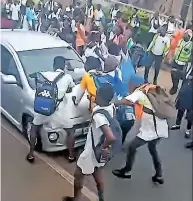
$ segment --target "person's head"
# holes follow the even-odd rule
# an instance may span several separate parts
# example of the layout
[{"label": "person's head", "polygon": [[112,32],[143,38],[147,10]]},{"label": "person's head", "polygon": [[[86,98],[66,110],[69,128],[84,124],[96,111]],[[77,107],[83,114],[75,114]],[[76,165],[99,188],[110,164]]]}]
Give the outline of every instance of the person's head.
[{"label": "person's head", "polygon": [[119,56],[121,51],[120,45],[119,47],[118,45],[114,43],[110,43],[108,46],[108,50],[109,54],[116,56]]},{"label": "person's head", "polygon": [[89,0],[87,4],[90,9],[92,5],[92,2],[93,1]]},{"label": "person's head", "polygon": [[138,9],[134,8],[133,11],[133,15],[136,15],[138,11]]},{"label": "person's head", "polygon": [[175,22],[175,18],[172,14],[171,17],[170,15],[168,20],[170,23],[174,23]]},{"label": "person's head", "polygon": [[101,63],[99,58],[93,57],[91,56],[87,58],[85,63],[84,66],[86,72],[90,72],[88,71],[93,70],[101,71],[102,69]]},{"label": "person's head", "polygon": [[97,4],[96,8],[97,8],[98,11],[101,10],[102,7],[101,4]]},{"label": "person's head", "polygon": [[98,27],[95,22],[93,22],[91,27],[91,31],[99,31],[100,27],[99,29],[99,25]]},{"label": "person's head", "polygon": [[164,25],[158,29],[158,33],[161,34],[159,35],[163,37],[166,36],[167,32],[167,24]]},{"label": "person's head", "polygon": [[159,18],[159,12],[155,12],[154,14],[154,18],[157,19]]},{"label": "person's head", "polygon": [[118,10],[119,8],[118,4],[115,4],[114,7],[115,10]]},{"label": "person's head", "polygon": [[190,41],[192,38],[192,31],[190,30],[186,30],[183,37],[183,40],[186,42]]},{"label": "person's head", "polygon": [[117,20],[118,19],[122,17],[122,12],[120,11],[118,11],[116,15]]},{"label": "person's head", "polygon": [[59,8],[58,5],[53,7],[53,12],[56,13],[57,13]]},{"label": "person's head", "polygon": [[76,6],[76,7],[80,7],[81,5],[79,1],[77,1]]},{"label": "person's head", "polygon": [[71,21],[69,17],[65,16],[63,18],[63,27],[66,28],[70,27],[71,25]]},{"label": "person's head", "polygon": [[[104,73],[108,73],[112,71],[113,71],[118,67],[119,63],[118,59],[112,55],[109,55],[106,59],[104,63]],[[109,70],[110,69],[112,70]]]},{"label": "person's head", "polygon": [[114,28],[114,33],[119,36],[119,35],[123,34],[123,28],[120,26],[116,25]]},{"label": "person's head", "polygon": [[32,1],[29,6],[31,10],[32,9],[34,8],[34,3]]},{"label": "person's head", "polygon": [[56,71],[58,69],[64,70],[65,68],[65,58],[61,56],[58,56],[54,58],[53,66],[53,70]]},{"label": "person's head", "polygon": [[95,99],[96,104],[102,107],[102,106],[104,107],[105,106],[109,106],[114,96],[114,90],[112,85],[108,83],[104,83],[104,85],[103,83],[99,89],[97,89],[96,96],[96,101]]}]

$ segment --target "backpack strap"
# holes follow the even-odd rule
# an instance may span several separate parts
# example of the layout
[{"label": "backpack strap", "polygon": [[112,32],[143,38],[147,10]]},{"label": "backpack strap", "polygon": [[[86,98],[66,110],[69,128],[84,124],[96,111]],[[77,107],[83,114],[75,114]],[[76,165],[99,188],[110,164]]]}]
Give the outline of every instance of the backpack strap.
[{"label": "backpack strap", "polygon": [[56,84],[65,74],[64,72],[60,72],[59,74],[52,82]]},{"label": "backpack strap", "polygon": [[104,109],[98,109],[100,110],[96,110],[93,114],[92,116],[93,116],[98,113],[104,115],[107,119],[109,123],[110,124],[112,120],[113,119],[109,113],[109,112]]}]

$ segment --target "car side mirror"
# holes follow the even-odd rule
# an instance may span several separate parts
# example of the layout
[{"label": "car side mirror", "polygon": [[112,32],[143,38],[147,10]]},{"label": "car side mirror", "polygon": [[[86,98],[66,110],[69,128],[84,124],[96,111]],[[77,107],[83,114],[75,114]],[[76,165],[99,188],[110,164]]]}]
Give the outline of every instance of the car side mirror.
[{"label": "car side mirror", "polygon": [[16,80],[15,76],[11,75],[2,75],[1,78],[2,76],[2,80],[4,84],[17,84],[17,80]]}]

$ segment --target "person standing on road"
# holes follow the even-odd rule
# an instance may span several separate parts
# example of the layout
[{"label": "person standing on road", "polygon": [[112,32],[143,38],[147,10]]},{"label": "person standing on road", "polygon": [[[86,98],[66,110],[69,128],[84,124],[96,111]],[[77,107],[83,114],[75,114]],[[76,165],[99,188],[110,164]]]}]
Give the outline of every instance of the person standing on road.
[{"label": "person standing on road", "polygon": [[[171,130],[176,130],[180,129],[181,125],[181,122],[184,115],[186,112],[186,116],[188,117],[192,116],[188,113],[191,113],[193,109],[193,84],[192,86],[193,80],[193,69],[192,64],[185,76],[185,78],[183,82],[177,98],[177,102],[176,107],[178,111],[177,113],[176,124],[172,126]],[[191,118],[187,118],[187,125],[185,134],[185,138],[190,138],[191,131],[192,125],[192,120]]]},{"label": "person standing on road", "polygon": [[81,190],[83,186],[83,182],[85,175],[91,175],[93,176],[97,186],[98,194],[99,201],[104,201],[104,185],[103,168],[106,162],[98,162],[95,156],[95,152],[94,151],[92,141],[96,146],[100,142],[101,136],[104,135],[106,140],[102,146],[102,157],[106,158],[109,152],[112,143],[116,140],[114,135],[111,130],[110,125],[107,119],[103,114],[95,113],[98,110],[102,109],[109,113],[112,118],[114,114],[114,105],[110,103],[114,95],[114,93],[112,85],[105,83],[97,90],[95,107],[93,109],[93,115],[91,124],[84,149],[84,150],[80,155],[77,162],[77,165],[74,176],[74,197],[64,197],[63,201],[80,201],[81,194]]},{"label": "person standing on road", "polygon": [[147,58],[147,62],[146,62],[144,78],[147,83],[148,81],[148,77],[149,71],[153,63],[155,62],[155,73],[153,83],[156,84],[157,84],[157,80],[161,66],[163,58],[167,53],[169,49],[170,45],[170,40],[168,36],[166,34],[166,30],[167,29],[164,28],[160,29],[159,33],[155,35],[152,41],[147,50],[148,54]]},{"label": "person standing on road", "polygon": [[188,63],[191,58],[192,48],[192,31],[190,30],[186,30],[188,31],[185,31],[183,38],[179,43],[175,53],[174,55],[174,59],[172,64],[171,65],[173,69],[172,69],[171,73],[172,83],[173,85],[170,91],[170,94],[173,95],[177,92],[180,78],[182,73],[185,69],[186,68]]},{"label": "person standing on road", "polygon": [[[124,168],[116,170],[112,170],[114,171],[112,173],[116,176],[120,178],[125,178],[130,179],[131,177],[131,173],[137,149],[142,146],[146,144],[148,145],[148,148],[150,153],[152,157],[155,170],[155,174],[152,178],[152,181],[157,183],[162,184],[164,183],[162,171],[162,167],[160,159],[158,154],[157,147],[158,143],[159,143],[161,138],[168,138],[168,128],[167,121],[164,119],[160,119],[154,115],[155,119],[154,121],[153,115],[144,112],[144,108],[148,108],[146,109],[155,112],[155,111],[152,105],[147,97],[140,89],[136,89],[135,91],[123,99],[114,104],[117,105],[129,105],[133,106],[134,104],[138,104],[136,105],[135,114],[137,119],[141,119],[141,126],[138,134],[130,144],[128,151],[126,164]],[[155,130],[155,120],[157,125]],[[155,87],[155,85],[152,86]]]},{"label": "person standing on road", "polygon": [[89,34],[89,33],[91,30],[93,20],[94,14],[94,6],[92,5],[92,1],[88,1],[88,4],[86,8],[86,13],[85,11],[86,15],[86,22],[85,29],[87,34]]},{"label": "person standing on road", "polygon": [[[64,110],[66,102],[65,94],[69,88],[73,88],[74,87],[74,83],[72,77],[68,74],[64,74],[64,76],[56,83],[58,88],[58,99],[63,99],[63,100],[59,105],[57,110],[50,116],[46,116],[36,113],[35,112],[30,133],[30,151],[26,159],[31,163],[35,162],[34,161],[34,153],[36,140],[39,133],[42,125],[47,123],[48,124],[52,124],[52,120],[53,120],[55,116],[59,115],[60,117],[65,115],[65,119],[63,119],[59,118],[60,123],[59,121],[60,126],[62,123],[62,126],[67,133],[67,144],[69,152],[69,162],[73,162],[75,161],[74,148],[74,143],[75,143],[74,139],[74,135],[75,129],[74,131],[73,125],[71,125],[70,121],[67,120],[67,114]],[[54,58],[53,68],[54,72],[46,72],[42,73],[46,78],[50,80],[54,80],[60,73],[64,73],[65,67],[65,60],[63,57],[59,56]],[[61,115],[57,114],[59,113],[63,114]]]},{"label": "person standing on road", "polygon": [[12,2],[10,9],[11,13],[11,18],[15,23],[15,28],[18,28],[20,17],[20,6],[17,0],[15,0],[13,4]]},{"label": "person standing on road", "polygon": [[148,38],[147,46],[149,46],[154,37],[158,30],[158,29],[161,25],[160,26],[160,21],[159,12],[155,12],[154,15],[150,21],[150,23],[151,27],[149,31]]},{"label": "person standing on road", "polygon": [[110,10],[111,19],[112,23],[114,21],[116,21],[117,17],[117,13],[120,11],[119,8],[118,4],[115,4],[113,8]]}]

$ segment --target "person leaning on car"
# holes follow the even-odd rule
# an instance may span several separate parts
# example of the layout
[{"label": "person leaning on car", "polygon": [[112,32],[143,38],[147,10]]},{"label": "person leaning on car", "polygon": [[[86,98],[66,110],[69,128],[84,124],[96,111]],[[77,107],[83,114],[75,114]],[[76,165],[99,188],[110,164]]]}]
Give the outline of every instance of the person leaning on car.
[{"label": "person leaning on car", "polygon": [[[57,112],[64,112],[60,110],[62,105],[62,104],[66,104],[66,102],[65,95],[69,88],[73,88],[75,84],[74,83],[72,77],[68,74],[64,74],[64,76],[56,83],[58,88],[58,99],[64,98],[63,99],[63,100],[58,107],[60,108],[54,112],[51,116],[46,116],[36,113],[35,112],[30,133],[30,151],[28,154],[26,159],[30,162],[34,162],[34,154],[35,144],[38,132],[40,128],[43,124],[48,123],[53,120],[52,119],[53,115],[56,115]],[[73,126],[69,121],[65,120],[62,124],[63,127],[67,133],[67,144],[69,151],[69,162],[71,162],[75,161],[74,150],[74,135],[75,129],[74,131]],[[54,80],[61,72],[64,72],[65,66],[65,60],[62,56],[58,56],[54,58],[53,68],[54,72],[46,72],[42,73],[44,77],[45,77],[50,80]],[[68,119],[66,115],[65,114],[65,118]]]}]

